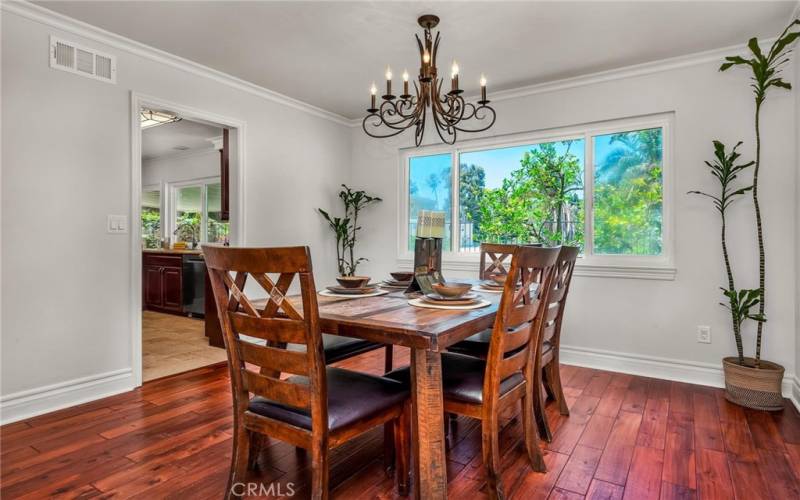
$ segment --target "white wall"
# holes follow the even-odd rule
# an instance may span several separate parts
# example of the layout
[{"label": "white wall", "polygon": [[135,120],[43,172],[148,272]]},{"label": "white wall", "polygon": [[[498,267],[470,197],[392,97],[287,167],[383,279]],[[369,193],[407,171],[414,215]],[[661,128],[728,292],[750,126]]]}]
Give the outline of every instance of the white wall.
[{"label": "white wall", "polygon": [[207,150],[195,151],[187,154],[171,155],[142,161],[142,186],[153,186],[157,185],[163,188],[165,183],[179,182],[220,175],[220,154],[218,150],[211,149]]},{"label": "white wall", "polygon": [[[719,286],[725,282],[720,252],[718,216],[707,201],[684,194],[691,189],[717,190],[702,161],[712,158],[712,139],[718,139],[731,146],[742,139],[744,158],[752,158],[754,148],[753,117],[754,106],[745,70],[718,73],[719,61],[529,95],[495,102],[498,117],[490,135],[517,133],[664,112],[674,112],[673,149],[675,216],[675,263],[678,275],[674,281],[575,277],[563,332],[563,343],[574,348],[567,357],[573,362],[719,384],[721,358],[736,352],[725,309],[721,308]],[[764,357],[782,363],[790,374],[795,372],[795,355],[795,193],[793,183],[786,180],[795,178],[794,95],[787,92],[772,92],[762,113],[763,166],[760,190],[767,242],[768,318],[764,343]],[[407,139],[380,140],[368,138],[360,128],[353,131],[354,162],[352,184],[383,197],[386,202],[365,212],[362,255],[371,259],[364,269],[379,277],[396,267],[399,147],[411,146]],[[739,286],[757,286],[757,256],[752,202],[745,199],[731,210],[730,242]],[[712,325],[712,344],[696,343],[696,325]],[[753,323],[744,338],[748,349],[753,352]],[[664,358],[678,362],[654,363],[651,358]],[[436,131],[427,130],[427,139],[432,139]],[[601,355],[601,351],[612,351],[611,357]],[[457,276],[456,271],[445,272],[445,276]]]},{"label": "white wall", "polygon": [[[795,192],[795,240],[794,244],[795,256],[795,323],[795,359],[796,375],[793,390],[793,397],[796,405],[800,408],[800,380],[798,380],[797,373],[800,369],[800,98],[795,97],[795,114],[794,118],[796,155],[794,166]],[[800,52],[795,49],[792,63],[793,67],[792,82],[795,92],[800,91]]]},{"label": "white wall", "polygon": [[[335,273],[335,255],[329,234],[313,207],[337,204],[336,186],[349,180],[351,130],[342,124],[183,70],[10,13],[4,2],[2,20],[2,134],[2,364],[0,388],[4,421],[131,387],[132,296],[130,235],[106,234],[106,214],[131,214],[131,169],[130,108],[132,91],[246,122],[245,242],[250,245],[311,245],[317,281],[331,282]],[[113,85],[50,69],[47,55],[50,34],[118,56],[118,82]]]}]

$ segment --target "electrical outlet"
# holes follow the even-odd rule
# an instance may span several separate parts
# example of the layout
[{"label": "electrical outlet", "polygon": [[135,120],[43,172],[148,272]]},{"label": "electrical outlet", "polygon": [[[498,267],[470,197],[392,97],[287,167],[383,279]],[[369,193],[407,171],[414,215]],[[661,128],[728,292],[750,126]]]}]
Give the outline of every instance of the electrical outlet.
[{"label": "electrical outlet", "polygon": [[704,343],[711,344],[711,326],[699,325],[697,327],[697,343]]}]

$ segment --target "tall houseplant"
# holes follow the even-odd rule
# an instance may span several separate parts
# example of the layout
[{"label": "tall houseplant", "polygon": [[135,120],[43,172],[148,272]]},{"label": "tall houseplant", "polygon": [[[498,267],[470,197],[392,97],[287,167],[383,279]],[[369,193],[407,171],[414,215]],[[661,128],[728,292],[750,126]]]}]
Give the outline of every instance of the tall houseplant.
[{"label": "tall houseplant", "polygon": [[738,56],[729,56],[719,69],[724,72],[734,66],[749,66],[752,73],[751,84],[755,99],[755,122],[756,150],[755,165],[753,177],[752,194],[755,211],[759,257],[759,310],[758,315],[760,319],[757,328],[755,359],[755,368],[759,367],[761,363],[761,356],[762,336],[765,319],[765,308],[766,304],[765,289],[765,260],[764,239],[760,206],[758,196],[758,185],[761,161],[760,113],[769,89],[775,87],[790,90],[792,86],[787,82],[783,81],[780,75],[782,66],[788,62],[790,51],[789,47],[800,35],[800,31],[794,31],[800,24],[800,20],[795,19],[786,28],[772,45],[767,55],[762,53],[757,38],[751,38],[748,42],[748,46],[753,56],[748,59]]},{"label": "tall houseplant", "polygon": [[739,197],[752,189],[752,185],[738,187],[734,184],[739,174],[753,165],[753,161],[742,164],[736,164],[741,155],[736,151],[742,142],[737,143],[730,152],[726,153],[725,145],[719,141],[713,141],[715,158],[713,162],[705,161],[711,173],[718,181],[720,189],[719,194],[711,194],[700,191],[689,191],[689,194],[697,194],[711,199],[720,216],[721,222],[721,246],[727,279],[727,288],[720,287],[728,303],[720,303],[731,312],[732,327],[737,349],[737,360],[740,365],[745,365],[744,352],[741,333],[742,325],[746,319],[760,319],[749,312],[758,302],[759,289],[736,289],[734,275],[728,250],[727,235],[727,211],[731,204]]},{"label": "tall houseplant", "polygon": [[[761,163],[761,135],[760,125],[761,113],[768,91],[773,87],[791,90],[791,85],[781,79],[781,69],[789,60],[790,46],[800,35],[797,30],[800,20],[793,20],[775,41],[766,54],[762,52],[757,38],[751,38],[747,45],[753,57],[728,56],[719,69],[724,72],[735,66],[748,66],[752,73],[750,86],[755,96],[755,125],[756,152],[752,186],[729,192],[734,197],[751,190],[754,207],[759,257],[759,288],[754,290],[735,290],[726,245],[724,251],[730,286],[724,293],[728,297],[737,340],[738,358],[723,358],[727,400],[751,408],[767,410],[782,410],[783,406],[781,390],[784,368],[777,364],[761,359],[762,337],[766,320],[765,247],[761,213],[758,194],[759,178]],[[741,345],[741,323],[748,318],[757,321],[756,345],[754,358],[744,358]],[[730,165],[719,165],[719,169],[711,172],[724,172],[725,168],[734,169],[730,156],[725,156],[722,147],[722,157]],[[750,309],[758,305],[758,313],[751,314]],[[740,166],[739,172],[747,166]],[[726,186],[723,182],[723,195]]]},{"label": "tall houseplant", "polygon": [[342,189],[339,194],[344,206],[344,217],[333,217],[323,209],[319,208],[319,212],[328,223],[336,237],[337,263],[339,276],[355,276],[358,264],[369,259],[355,257],[355,247],[357,240],[357,233],[362,229],[358,224],[358,218],[361,211],[369,205],[382,201],[379,197],[368,195],[362,190],[354,190],[342,183]]}]

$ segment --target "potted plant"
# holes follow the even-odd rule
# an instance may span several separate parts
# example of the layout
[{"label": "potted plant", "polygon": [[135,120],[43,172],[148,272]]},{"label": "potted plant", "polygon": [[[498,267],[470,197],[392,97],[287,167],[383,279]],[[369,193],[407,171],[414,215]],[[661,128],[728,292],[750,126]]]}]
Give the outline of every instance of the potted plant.
[{"label": "potted plant", "polygon": [[328,223],[336,238],[337,263],[339,275],[337,279],[344,287],[356,287],[366,285],[369,278],[356,275],[357,267],[360,263],[369,260],[365,258],[356,258],[355,253],[358,232],[362,228],[357,224],[360,211],[369,205],[382,201],[379,197],[368,195],[362,190],[354,190],[342,183],[342,191],[338,194],[344,205],[344,217],[331,217],[328,212],[320,208],[318,210]]},{"label": "potted plant", "polygon": [[727,287],[720,287],[727,302],[719,303],[727,308],[731,315],[732,328],[737,350],[737,357],[727,357],[723,359],[726,388],[726,399],[744,406],[762,409],[771,409],[779,404],[782,409],[781,392],[783,369],[756,372],[754,358],[745,357],[742,340],[742,325],[748,319],[759,321],[764,317],[750,311],[759,303],[759,289],[736,289],[735,280],[727,243],[727,210],[735,199],[753,189],[752,185],[737,187],[734,183],[740,173],[754,165],[753,161],[742,164],[736,164],[741,155],[736,151],[742,143],[737,143],[728,154],[725,145],[718,141],[713,141],[715,158],[713,162],[705,162],[711,173],[719,183],[720,190],[718,195],[697,191],[690,191],[689,194],[697,194],[711,199],[721,218],[721,245],[727,280]]},{"label": "potted plant", "polygon": [[[732,191],[728,195],[735,196],[751,190],[754,206],[759,257],[759,288],[752,290],[734,290],[726,248],[724,252],[729,280],[729,287],[725,292],[731,310],[735,336],[738,322],[737,358],[724,358],[723,363],[726,386],[726,397],[731,401],[748,407],[766,410],[779,410],[783,408],[781,389],[784,368],[777,364],[761,359],[762,337],[766,320],[765,251],[765,241],[758,195],[758,185],[761,161],[760,113],[769,89],[774,87],[790,90],[792,85],[782,80],[780,75],[782,68],[789,60],[790,46],[800,35],[796,30],[800,20],[793,20],[775,41],[766,54],[762,52],[757,38],[751,38],[747,45],[753,57],[728,56],[718,70],[726,71],[734,66],[748,66],[752,72],[751,83],[755,100],[755,123],[756,149],[752,186]],[[755,354],[753,358],[744,357],[741,346],[741,323],[748,318],[757,321]],[[722,182],[719,170],[712,166],[712,172]],[[720,167],[730,169],[734,168],[730,156],[725,161],[731,161],[731,165]],[[735,174],[751,164],[747,164],[732,173],[734,179]],[[750,309],[758,305],[758,313],[750,313]],[[722,197],[716,198],[716,203],[720,203]],[[723,183],[723,195],[726,188]],[[726,205],[722,204],[723,213]]]}]

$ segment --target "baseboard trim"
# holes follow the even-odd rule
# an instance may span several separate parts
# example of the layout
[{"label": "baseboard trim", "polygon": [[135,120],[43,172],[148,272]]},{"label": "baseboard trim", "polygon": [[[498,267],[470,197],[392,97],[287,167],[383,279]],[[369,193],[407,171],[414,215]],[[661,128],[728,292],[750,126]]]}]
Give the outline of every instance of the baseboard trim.
[{"label": "baseboard trim", "polygon": [[24,391],[14,393],[0,397],[0,424],[6,424],[80,404],[128,391],[134,389],[133,374],[131,368],[127,368],[85,377]]},{"label": "baseboard trim", "polygon": [[800,413],[800,379],[795,375],[791,376],[790,389],[790,394],[788,397],[798,411]]},{"label": "baseboard trim", "polygon": [[[666,358],[571,346],[561,344],[560,360],[565,364],[624,373],[662,379],[715,387],[724,387],[724,377],[721,364],[717,365],[709,363],[695,362]],[[783,396],[791,400],[800,412],[800,380],[792,374],[785,374],[782,384],[782,390]]]}]

